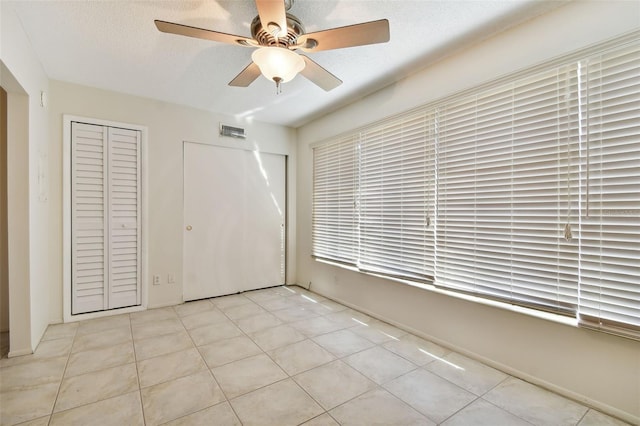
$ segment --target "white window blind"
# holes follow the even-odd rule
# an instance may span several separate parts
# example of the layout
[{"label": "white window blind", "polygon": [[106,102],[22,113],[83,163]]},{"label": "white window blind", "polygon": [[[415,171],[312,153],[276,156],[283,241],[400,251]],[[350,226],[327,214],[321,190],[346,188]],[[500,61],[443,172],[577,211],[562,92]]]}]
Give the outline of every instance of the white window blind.
[{"label": "white window blind", "polygon": [[623,328],[640,335],[640,43],[636,42],[626,47],[589,58],[584,61],[584,75],[582,89],[583,102],[586,112],[583,122],[586,135],[583,147],[585,163],[584,167],[580,270],[580,320],[585,325],[618,332]]},{"label": "white window blind", "polygon": [[314,255],[357,265],[362,271],[397,276],[487,298],[578,317],[582,325],[640,339],[640,42],[637,35],[571,56],[565,61],[526,72],[386,120],[314,148]]},{"label": "white window blind", "polygon": [[314,148],[313,195],[313,216],[312,223],[313,255],[319,258],[355,265],[356,261],[358,243],[356,209],[357,175],[356,136],[349,136]]},{"label": "white window blind", "polygon": [[[490,297],[549,310],[575,312],[577,269],[577,240],[564,238],[564,229],[576,209],[578,172],[576,149],[578,145],[578,91],[576,66],[566,66],[446,104],[441,108],[438,167],[438,250],[436,284]],[[573,225],[577,232],[577,220]]]},{"label": "white window blind", "polygon": [[359,266],[362,270],[431,282],[433,278],[434,238],[432,224],[434,216],[434,121],[432,116],[421,111],[361,133],[360,140],[360,189],[359,193],[360,241]]}]

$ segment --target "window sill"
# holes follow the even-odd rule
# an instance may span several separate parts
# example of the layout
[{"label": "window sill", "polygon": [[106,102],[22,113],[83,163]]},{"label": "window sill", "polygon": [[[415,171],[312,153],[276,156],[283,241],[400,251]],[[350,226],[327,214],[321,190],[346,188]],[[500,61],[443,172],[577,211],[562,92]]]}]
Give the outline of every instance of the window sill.
[{"label": "window sill", "polygon": [[355,267],[323,259],[313,259],[318,262],[332,266],[337,267],[361,274],[403,284],[439,294],[500,309],[518,313],[545,320],[578,328],[579,322],[577,318],[552,313],[507,303],[447,290],[431,285],[369,272],[362,271]]}]

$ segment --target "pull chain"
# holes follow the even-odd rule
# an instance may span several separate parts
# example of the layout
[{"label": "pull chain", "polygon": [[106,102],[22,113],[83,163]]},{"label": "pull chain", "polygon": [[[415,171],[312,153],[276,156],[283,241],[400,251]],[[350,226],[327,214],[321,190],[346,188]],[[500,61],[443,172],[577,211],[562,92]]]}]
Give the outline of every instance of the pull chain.
[{"label": "pull chain", "polygon": [[276,94],[280,94],[282,92],[281,88],[281,84],[282,80],[280,77],[274,77],[273,80],[275,81],[276,85]]}]

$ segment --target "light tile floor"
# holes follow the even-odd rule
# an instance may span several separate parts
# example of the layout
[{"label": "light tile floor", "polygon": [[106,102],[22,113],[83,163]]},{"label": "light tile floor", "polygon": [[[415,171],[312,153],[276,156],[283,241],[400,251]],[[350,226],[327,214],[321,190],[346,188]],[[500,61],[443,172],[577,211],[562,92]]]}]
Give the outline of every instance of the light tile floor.
[{"label": "light tile floor", "polygon": [[2,336],[3,357],[0,361],[0,425],[9,425],[293,425],[527,425],[620,425],[624,423],[567,399],[520,380],[296,286],[267,289],[162,308],[49,327],[34,355],[6,359],[7,335]]}]

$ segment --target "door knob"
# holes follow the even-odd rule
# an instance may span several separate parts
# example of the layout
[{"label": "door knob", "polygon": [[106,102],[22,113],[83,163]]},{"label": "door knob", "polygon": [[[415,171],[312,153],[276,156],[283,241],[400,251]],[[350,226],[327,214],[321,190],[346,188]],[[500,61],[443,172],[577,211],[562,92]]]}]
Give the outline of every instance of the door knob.
[{"label": "door knob", "polygon": [[191,225],[187,225],[186,228],[187,231],[191,231],[192,230],[192,226]]}]

